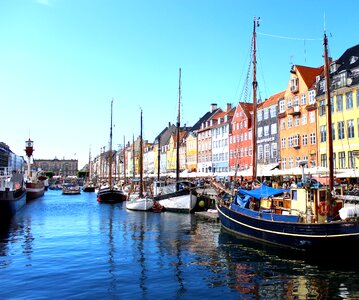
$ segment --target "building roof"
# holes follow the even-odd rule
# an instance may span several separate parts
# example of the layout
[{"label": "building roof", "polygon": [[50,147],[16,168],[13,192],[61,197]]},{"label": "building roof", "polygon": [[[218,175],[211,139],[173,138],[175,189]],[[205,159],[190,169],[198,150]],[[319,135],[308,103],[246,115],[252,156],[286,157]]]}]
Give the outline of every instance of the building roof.
[{"label": "building roof", "polygon": [[323,74],[324,67],[323,66],[316,68],[298,65],[295,65],[296,70],[300,73],[300,75],[308,88],[312,87],[316,80],[316,76]]},{"label": "building roof", "polygon": [[262,108],[268,107],[274,105],[278,103],[278,101],[284,98],[285,91],[283,91],[278,93],[277,93],[269,97],[269,98],[262,102],[258,104],[257,108],[261,109]]}]

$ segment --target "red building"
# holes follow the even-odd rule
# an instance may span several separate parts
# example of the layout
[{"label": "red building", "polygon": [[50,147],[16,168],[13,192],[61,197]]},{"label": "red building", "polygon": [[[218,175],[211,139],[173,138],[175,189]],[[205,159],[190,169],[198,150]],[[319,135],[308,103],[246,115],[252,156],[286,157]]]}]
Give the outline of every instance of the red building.
[{"label": "red building", "polygon": [[232,121],[232,129],[231,133],[229,137],[229,151],[230,153],[229,158],[230,170],[235,171],[238,165],[238,171],[243,171],[251,168],[252,166],[252,124],[252,120],[253,104],[251,103],[239,102],[235,111]]}]

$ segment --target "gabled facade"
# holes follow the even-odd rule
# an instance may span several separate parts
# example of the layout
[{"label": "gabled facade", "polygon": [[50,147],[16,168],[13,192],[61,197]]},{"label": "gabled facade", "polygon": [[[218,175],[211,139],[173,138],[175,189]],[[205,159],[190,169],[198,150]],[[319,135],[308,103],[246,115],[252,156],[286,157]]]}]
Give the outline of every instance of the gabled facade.
[{"label": "gabled facade", "polygon": [[201,123],[201,125],[198,131],[198,135],[197,139],[198,145],[198,158],[197,156],[198,165],[197,172],[202,173],[208,173],[212,172],[212,138],[211,133],[212,135],[211,129],[216,123],[215,115],[220,113],[223,111],[215,104],[211,104],[211,108],[210,110],[211,114],[209,118]]},{"label": "gabled facade", "polygon": [[318,150],[319,166],[328,167],[328,160],[332,158],[335,169],[355,169],[358,167],[359,147],[359,56],[359,44],[346,50],[338,60],[331,63],[330,69],[332,116],[332,121],[333,157],[328,157],[327,108],[325,95],[326,87],[325,78],[321,77],[317,85],[318,125]]},{"label": "gabled facade", "polygon": [[257,166],[258,170],[264,170],[266,165],[271,164],[277,163],[279,159],[278,144],[279,139],[278,138],[279,134],[278,129],[278,103],[280,100],[284,100],[284,96],[285,92],[283,91],[270,97],[263,102],[258,104],[257,108],[257,138],[256,142],[257,146]]},{"label": "gabled facade", "polygon": [[216,120],[215,125],[213,125],[211,129],[212,145],[212,171],[218,174],[229,171],[229,136],[231,128],[231,122],[236,108],[232,108],[232,105],[228,103],[226,107],[226,111],[224,111],[215,115],[214,118]]},{"label": "gabled facade", "polygon": [[231,132],[229,136],[229,167],[232,172],[236,170],[240,171],[249,169],[252,165],[252,122],[251,114],[253,113],[253,103],[239,102],[237,106],[231,123],[232,127]]},{"label": "gabled facade", "polygon": [[313,167],[317,165],[317,128],[316,111],[317,109],[315,97],[316,95],[315,84],[317,76],[321,75],[324,67],[314,68],[296,65],[291,68],[288,85],[285,91],[284,99],[278,101],[279,111],[278,117],[279,121],[279,130],[281,169],[290,169],[298,166],[300,161],[308,161],[308,167]]}]

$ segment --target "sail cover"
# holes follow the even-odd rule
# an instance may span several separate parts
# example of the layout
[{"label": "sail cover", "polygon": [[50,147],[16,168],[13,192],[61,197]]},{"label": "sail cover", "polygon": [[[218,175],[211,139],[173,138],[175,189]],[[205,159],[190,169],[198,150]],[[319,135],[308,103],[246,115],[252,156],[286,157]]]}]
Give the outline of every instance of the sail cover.
[{"label": "sail cover", "polygon": [[263,185],[262,186],[256,189],[252,190],[239,189],[238,192],[239,193],[241,194],[248,195],[257,199],[267,198],[271,196],[274,196],[279,195],[285,192],[289,192],[289,189],[277,189]]}]

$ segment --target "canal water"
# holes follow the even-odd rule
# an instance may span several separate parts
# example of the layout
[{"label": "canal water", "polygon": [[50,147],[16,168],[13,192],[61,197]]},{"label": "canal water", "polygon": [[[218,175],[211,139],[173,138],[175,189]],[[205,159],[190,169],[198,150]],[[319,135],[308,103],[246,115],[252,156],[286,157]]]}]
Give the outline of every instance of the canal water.
[{"label": "canal water", "polygon": [[2,227],[0,239],[0,299],[224,299],[359,299],[359,256],[333,255],[324,259],[305,257],[291,251],[272,248],[233,236],[222,230],[220,224],[199,219],[193,214],[160,213],[127,211],[123,204],[101,204],[97,202],[95,193],[67,196],[58,191],[47,191],[43,197],[28,203],[22,212],[15,216],[11,223]]}]

